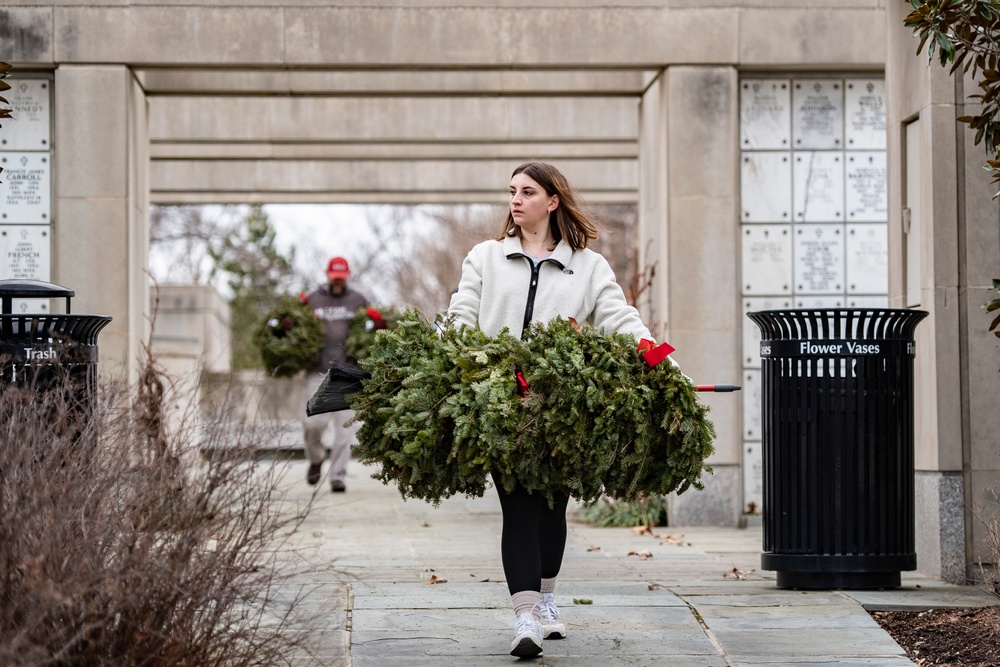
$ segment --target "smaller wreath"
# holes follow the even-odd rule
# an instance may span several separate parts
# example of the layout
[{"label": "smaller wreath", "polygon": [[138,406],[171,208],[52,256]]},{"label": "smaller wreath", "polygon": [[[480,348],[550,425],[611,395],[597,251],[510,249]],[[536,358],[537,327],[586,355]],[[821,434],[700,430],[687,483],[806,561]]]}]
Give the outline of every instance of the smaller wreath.
[{"label": "smaller wreath", "polygon": [[356,362],[370,358],[372,344],[378,331],[394,328],[402,316],[399,312],[389,307],[379,307],[360,308],[350,322],[348,337],[344,343],[348,353]]},{"label": "smaller wreath", "polygon": [[293,297],[284,297],[274,309],[258,324],[253,333],[253,341],[260,351],[262,363],[267,372],[275,377],[290,377],[309,368],[315,363],[324,343],[323,325],[308,305]]}]

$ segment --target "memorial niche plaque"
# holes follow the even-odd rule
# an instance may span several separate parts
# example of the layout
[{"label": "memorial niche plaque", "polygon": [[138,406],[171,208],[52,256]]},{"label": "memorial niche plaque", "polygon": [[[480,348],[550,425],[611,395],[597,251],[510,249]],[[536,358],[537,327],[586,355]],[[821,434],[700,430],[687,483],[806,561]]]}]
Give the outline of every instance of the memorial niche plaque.
[{"label": "memorial niche plaque", "polygon": [[846,157],[846,196],[848,216],[847,222],[883,222],[887,220],[887,179],[886,154],[881,150],[871,152],[847,152]]},{"label": "memorial niche plaque", "polygon": [[841,149],[845,146],[843,140],[844,130],[843,85],[840,80],[819,79],[815,80],[794,80],[793,85],[793,149]]},{"label": "memorial niche plaque", "polygon": [[744,440],[761,440],[761,370],[743,370],[743,385],[741,391],[743,403]]},{"label": "memorial niche plaque", "polygon": [[760,368],[759,344],[761,339],[760,329],[750,318],[746,317],[746,313],[763,310],[783,309],[792,308],[792,302],[790,298],[767,297],[751,297],[743,299],[743,330],[742,334],[743,366],[749,368]]},{"label": "memorial niche plaque", "polygon": [[50,226],[27,225],[23,226],[0,225],[0,279],[38,280],[46,282],[50,281],[51,259]]},{"label": "memorial niche plaque", "polygon": [[815,309],[832,308],[841,308],[845,306],[844,298],[840,296],[804,296],[795,298],[795,308],[811,308]]},{"label": "memorial niche plaque", "polygon": [[839,152],[826,152],[810,151],[795,154],[793,161],[794,220],[800,222],[842,222],[844,218],[844,173],[843,154]]},{"label": "memorial niche plaque", "polygon": [[37,79],[8,79],[11,89],[2,95],[8,100],[12,113],[12,118],[3,122],[0,128],[0,150],[9,151],[29,150],[36,151],[50,149],[50,81]]},{"label": "memorial niche plaque", "polygon": [[846,149],[886,149],[886,122],[885,85],[883,79],[847,79],[845,83],[845,121]]},{"label": "memorial niche plaque", "polygon": [[784,295],[792,295],[792,237],[790,225],[744,225],[741,234],[741,248],[743,291],[747,296]]},{"label": "memorial niche plaque", "polygon": [[846,254],[847,290],[848,294],[866,294],[877,295],[886,294],[888,290],[888,267],[887,224],[857,224],[847,226]]},{"label": "memorial niche plaque", "polygon": [[741,82],[740,109],[741,147],[745,149],[791,149],[790,136],[791,114],[791,85],[789,80],[767,79],[746,79]]},{"label": "memorial niche plaque", "polygon": [[751,513],[760,513],[762,508],[763,489],[762,474],[762,446],[760,442],[744,442],[743,463],[744,511]]},{"label": "memorial niche plaque", "polygon": [[792,190],[792,174],[790,153],[784,152],[744,152],[741,157],[741,200],[743,222],[786,222],[791,220]]},{"label": "memorial niche plaque", "polygon": [[49,213],[51,197],[50,159],[48,153],[6,153],[0,153],[0,164],[4,169],[0,177],[0,223],[48,223],[50,219]]},{"label": "memorial niche plaque", "polygon": [[811,225],[797,227],[795,231],[794,262],[795,294],[834,294],[843,293],[845,288],[844,271],[844,234],[842,225]]}]

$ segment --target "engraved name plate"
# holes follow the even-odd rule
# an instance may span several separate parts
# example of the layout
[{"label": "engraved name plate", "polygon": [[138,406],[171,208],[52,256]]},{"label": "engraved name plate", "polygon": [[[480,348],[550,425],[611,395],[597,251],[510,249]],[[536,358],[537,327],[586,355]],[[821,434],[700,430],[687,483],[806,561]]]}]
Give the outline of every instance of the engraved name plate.
[{"label": "engraved name plate", "polygon": [[743,371],[743,384],[741,389],[743,413],[744,440],[761,440],[762,436],[761,425],[761,371],[748,369]]},{"label": "engraved name plate", "polygon": [[[50,281],[51,263],[51,234],[49,226],[29,225],[0,225],[0,279],[13,279]],[[28,301],[34,308],[34,300]]]},{"label": "engraved name plate", "polygon": [[15,153],[5,152],[0,154],[0,164],[4,169],[0,177],[0,223],[48,223],[50,219],[51,193],[51,174],[49,153]]},{"label": "engraved name plate", "polygon": [[821,79],[800,79],[793,82],[793,148],[798,149],[842,149],[844,145],[844,106],[843,85],[841,80]]},{"label": "engraved name plate", "polygon": [[741,234],[741,247],[743,290],[744,294],[749,296],[780,295],[792,295],[792,237],[790,225],[744,225]]},{"label": "engraved name plate", "polygon": [[886,145],[886,123],[885,84],[883,79],[847,79],[845,83],[845,121],[846,149],[884,149]]},{"label": "engraved name plate", "polygon": [[842,222],[844,218],[844,165],[843,154],[839,152],[796,152],[793,162],[794,186],[794,220],[800,222]]},{"label": "engraved name plate", "polygon": [[879,295],[888,293],[888,255],[887,224],[848,224],[847,229],[846,250],[847,290],[849,294],[866,294]]},{"label": "engraved name plate", "polygon": [[743,152],[741,159],[741,202],[743,209],[743,222],[787,222],[791,220],[792,193],[792,161],[789,153],[765,152]]},{"label": "engraved name plate", "polygon": [[758,513],[762,512],[763,492],[762,446],[760,442],[744,442],[743,469],[744,511]]},{"label": "engraved name plate", "polygon": [[1,95],[6,98],[12,111],[12,118],[0,121],[0,150],[7,151],[29,150],[33,151],[48,150],[50,146],[50,98],[51,82],[47,80],[33,79],[7,79],[12,88]]},{"label": "engraved name plate", "polygon": [[786,79],[746,79],[741,82],[740,104],[741,148],[746,149],[791,149],[791,82]]},{"label": "engraved name plate", "polygon": [[886,155],[884,151],[846,152],[846,198],[848,215],[847,222],[886,222],[888,208]]},{"label": "engraved name plate", "polygon": [[795,231],[794,260],[795,294],[834,294],[841,293],[845,290],[844,237],[843,225],[810,225],[797,227]]},{"label": "engraved name plate", "polygon": [[748,317],[746,317],[746,313],[764,310],[787,309],[793,307],[791,298],[759,297],[750,297],[743,300],[743,311],[744,315],[742,319],[743,329],[742,343],[743,355],[743,366],[749,368],[760,368],[760,362],[759,345],[761,338],[759,327]]}]

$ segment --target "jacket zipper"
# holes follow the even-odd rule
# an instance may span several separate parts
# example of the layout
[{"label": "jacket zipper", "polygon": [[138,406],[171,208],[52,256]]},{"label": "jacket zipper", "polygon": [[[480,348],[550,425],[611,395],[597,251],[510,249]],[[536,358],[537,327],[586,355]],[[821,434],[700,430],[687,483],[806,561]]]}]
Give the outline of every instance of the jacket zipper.
[{"label": "jacket zipper", "polygon": [[524,258],[532,265],[532,271],[521,334],[522,338],[528,329],[533,313],[533,308],[541,266],[545,263],[551,262],[558,266],[562,266],[561,262],[548,258],[541,260],[537,264],[526,255],[523,254],[509,255],[508,259],[519,256]]}]

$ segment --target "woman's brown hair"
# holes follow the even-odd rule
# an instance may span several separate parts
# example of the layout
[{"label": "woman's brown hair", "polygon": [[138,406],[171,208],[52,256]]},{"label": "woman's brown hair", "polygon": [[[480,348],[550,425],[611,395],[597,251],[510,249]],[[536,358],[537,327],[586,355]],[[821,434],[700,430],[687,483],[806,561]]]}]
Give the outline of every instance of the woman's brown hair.
[{"label": "woman's brown hair", "polygon": [[[511,178],[521,173],[525,174],[537,183],[549,195],[558,195],[560,204],[549,215],[549,227],[557,243],[564,238],[573,250],[579,250],[587,247],[590,241],[598,237],[598,226],[584,211],[578,202],[574,191],[562,173],[551,164],[533,161],[522,164],[513,171]],[[501,234],[494,240],[501,240],[507,236],[520,235],[520,229],[515,222],[509,208],[505,224]]]}]

